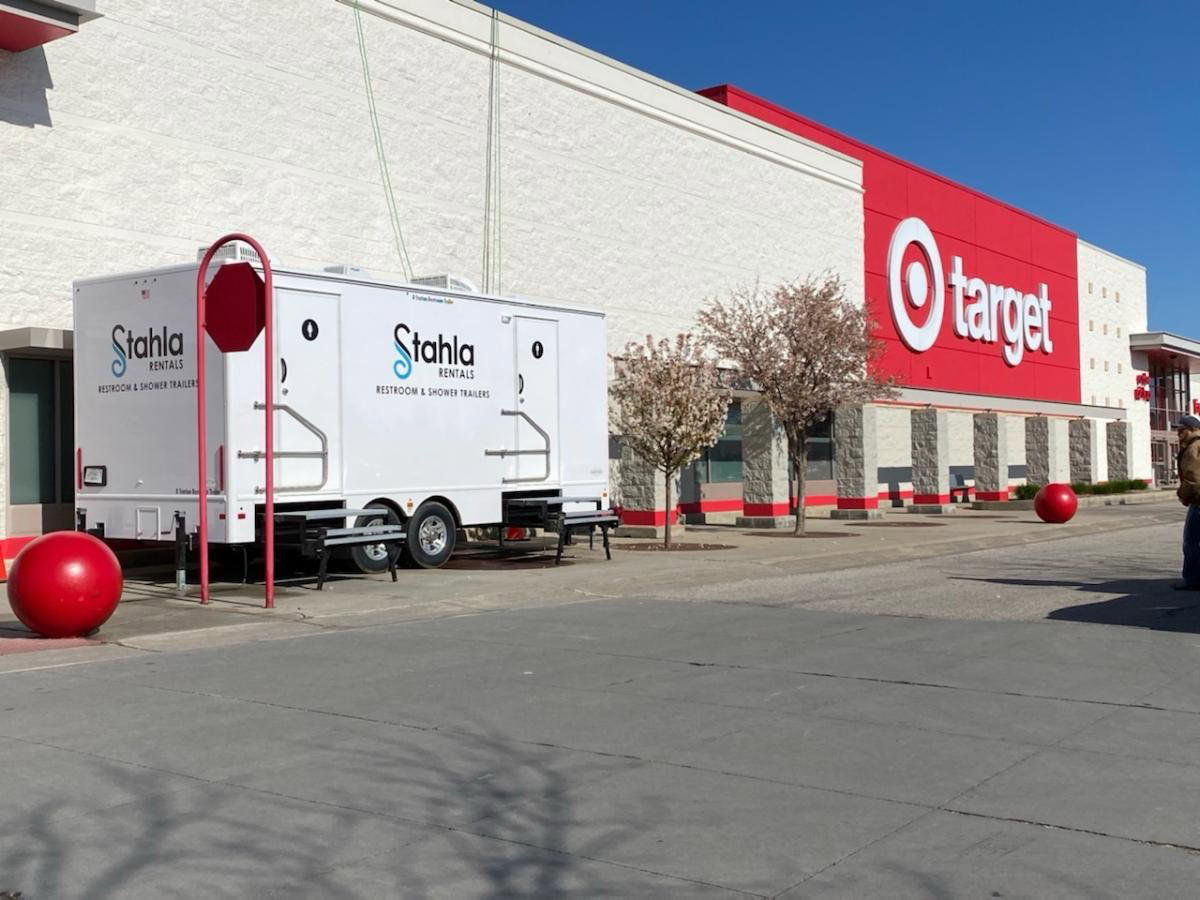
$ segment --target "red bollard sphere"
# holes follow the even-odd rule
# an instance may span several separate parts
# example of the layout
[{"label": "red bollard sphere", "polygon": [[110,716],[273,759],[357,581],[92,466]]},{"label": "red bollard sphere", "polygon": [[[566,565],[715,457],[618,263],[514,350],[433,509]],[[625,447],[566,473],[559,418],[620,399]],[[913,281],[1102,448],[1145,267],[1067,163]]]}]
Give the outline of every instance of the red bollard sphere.
[{"label": "red bollard sphere", "polygon": [[1062,524],[1070,520],[1076,513],[1078,506],[1078,500],[1073,490],[1067,484],[1057,483],[1051,483],[1042,487],[1037,493],[1034,500],[1034,508],[1037,515],[1045,522],[1053,524]]},{"label": "red bollard sphere", "polygon": [[109,619],[116,607],[123,591],[123,578],[119,562],[111,549],[98,539],[84,532],[50,532],[34,540],[20,551],[10,570],[7,587],[8,600],[15,615],[29,629],[47,638],[80,637],[93,631]]}]

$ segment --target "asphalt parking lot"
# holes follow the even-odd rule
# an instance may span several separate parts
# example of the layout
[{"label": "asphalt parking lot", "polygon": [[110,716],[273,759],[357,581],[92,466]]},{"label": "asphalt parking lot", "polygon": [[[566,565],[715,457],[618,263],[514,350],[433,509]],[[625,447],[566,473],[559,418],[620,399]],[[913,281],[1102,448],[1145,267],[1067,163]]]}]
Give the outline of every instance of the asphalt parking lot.
[{"label": "asphalt parking lot", "polygon": [[[1192,896],[1199,873],[1200,604],[1169,589],[1178,553],[1178,511],[1165,508],[1094,514],[1066,539],[1003,544],[1019,525],[987,531],[993,546],[971,551],[949,540],[912,559],[863,556],[858,566],[833,568],[800,550],[763,551],[768,559],[639,561],[543,569],[435,572],[419,617],[395,618],[413,584],[376,582],[370,606],[359,580],[304,604],[331,603],[326,619],[213,609],[245,622],[129,638],[129,643],[20,655],[23,670],[0,675],[0,760],[9,776],[0,832],[0,887],[33,897],[205,895],[354,896]],[[648,576],[654,565],[679,568],[674,578]],[[497,577],[525,593],[498,597]]]}]

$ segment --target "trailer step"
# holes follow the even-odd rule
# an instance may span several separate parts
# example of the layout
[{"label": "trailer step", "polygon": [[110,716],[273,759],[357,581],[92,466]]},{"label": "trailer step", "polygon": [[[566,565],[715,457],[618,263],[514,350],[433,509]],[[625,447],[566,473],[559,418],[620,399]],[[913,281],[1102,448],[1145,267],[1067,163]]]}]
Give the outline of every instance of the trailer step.
[{"label": "trailer step", "polygon": [[[379,514],[381,509],[317,508],[282,510],[274,514],[276,529],[276,546],[290,547],[299,551],[301,555],[319,560],[317,591],[322,590],[327,576],[328,560],[334,548],[379,544],[390,545],[403,543],[406,539],[406,527],[399,523],[386,523],[356,526],[340,525],[350,518]],[[387,552],[388,568],[394,583],[397,579],[394,552]]]},{"label": "trailer step", "polygon": [[357,517],[365,515],[378,514],[384,511],[377,508],[370,509],[330,508],[316,508],[314,509],[289,509],[276,511],[274,515],[275,521],[288,520],[318,521],[331,519]]},{"label": "trailer step", "polygon": [[[520,497],[506,498],[503,505],[504,525],[535,527],[557,533],[559,537],[556,555],[556,564],[561,563],[564,547],[571,542],[575,529],[588,529],[589,547],[593,545],[594,533],[597,528],[601,530],[606,557],[611,561],[611,549],[609,543],[609,530],[619,525],[619,517],[610,509],[604,509],[604,498],[596,497],[547,495],[540,497]],[[590,509],[564,510],[567,504],[588,504]]]}]

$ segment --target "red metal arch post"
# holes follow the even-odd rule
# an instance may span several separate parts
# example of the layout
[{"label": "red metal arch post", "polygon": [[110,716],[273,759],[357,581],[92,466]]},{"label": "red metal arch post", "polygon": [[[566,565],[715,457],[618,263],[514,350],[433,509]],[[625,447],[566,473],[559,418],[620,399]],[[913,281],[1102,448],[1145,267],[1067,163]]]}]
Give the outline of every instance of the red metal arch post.
[{"label": "red metal arch post", "polygon": [[265,608],[274,608],[273,438],[273,397],[274,377],[272,332],[273,316],[272,270],[265,250],[255,239],[244,233],[229,233],[210,246],[199,264],[196,286],[197,308],[196,327],[197,377],[197,433],[199,488],[199,544],[201,604],[209,603],[209,585],[205,367],[206,333],[206,287],[205,278],[208,266],[218,250],[226,244],[237,241],[247,244],[258,254],[264,272],[264,312],[265,438],[264,455],[266,469],[264,508]]}]

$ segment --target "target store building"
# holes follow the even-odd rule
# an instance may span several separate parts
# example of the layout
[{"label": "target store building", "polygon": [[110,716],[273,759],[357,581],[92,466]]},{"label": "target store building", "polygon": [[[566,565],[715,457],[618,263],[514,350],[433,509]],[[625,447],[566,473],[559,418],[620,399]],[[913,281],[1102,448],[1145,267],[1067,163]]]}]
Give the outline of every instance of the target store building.
[{"label": "target store building", "polygon": [[[897,401],[840,412],[828,428],[809,467],[812,506],[834,507],[843,514],[911,503],[934,507],[965,499],[1004,500],[1020,482],[1129,480],[1170,481],[1174,450],[1168,421],[1191,407],[1190,378],[1197,356],[1193,342],[1147,332],[1146,272],[1143,266],[1081,240],[1074,232],[871,147],[735,87],[723,84],[700,94],[777,127],[846,154],[862,163],[864,299],[885,347],[880,368],[902,387]],[[698,512],[740,507],[746,522],[782,515],[788,505],[778,461],[767,460],[768,449],[750,419],[764,413],[747,397],[737,409],[742,455],[741,497],[720,498],[721,489],[704,469],[723,448],[698,463],[683,509]]]},{"label": "target store building", "polygon": [[[32,535],[74,523],[73,348],[107,336],[76,332],[71,303],[74,279],[181,263],[231,229],[255,234],[278,264],[310,269],[352,264],[386,280],[452,275],[493,293],[564,301],[606,312],[609,353],[619,354],[627,341],[693,329],[704,300],[756,281],[771,284],[828,270],[839,273],[851,301],[867,304],[886,346],[883,364],[903,388],[894,401],[838,411],[811,443],[808,504],[855,516],[898,505],[941,506],[965,496],[1003,498],[1021,481],[1173,479],[1170,421],[1193,405],[1192,366],[1200,364],[1200,342],[1148,331],[1144,268],[1075,234],[728,85],[699,91],[675,85],[469,0],[290,0],[282,17],[275,4],[205,0],[172,4],[135,0],[0,0],[0,559],[10,558]],[[777,524],[792,504],[785,447],[761,400],[747,392],[732,405],[724,435],[681,477],[679,508],[687,516]],[[610,493],[631,526],[658,528],[668,516],[660,478],[614,434],[609,450]]]}]

